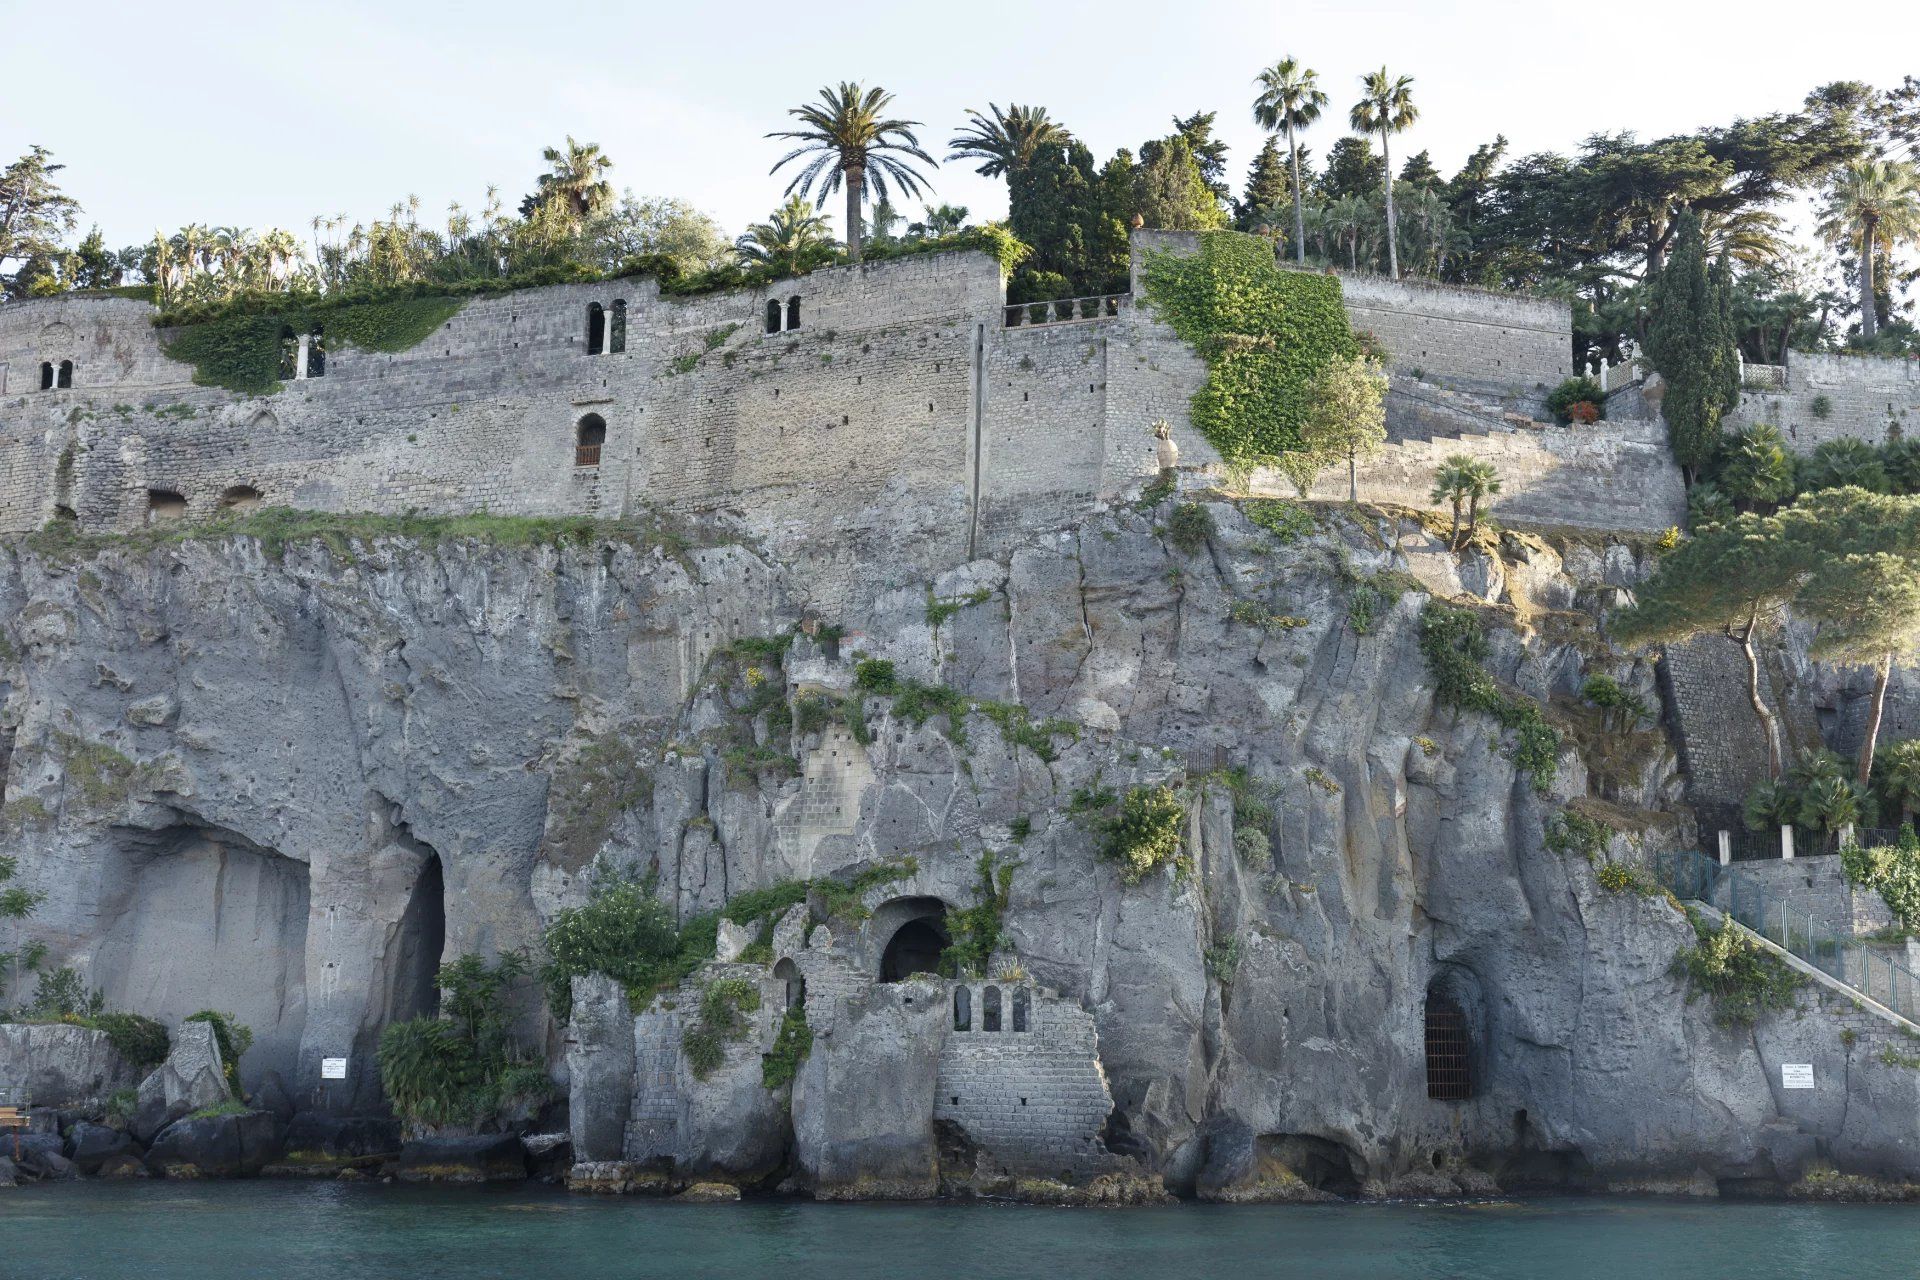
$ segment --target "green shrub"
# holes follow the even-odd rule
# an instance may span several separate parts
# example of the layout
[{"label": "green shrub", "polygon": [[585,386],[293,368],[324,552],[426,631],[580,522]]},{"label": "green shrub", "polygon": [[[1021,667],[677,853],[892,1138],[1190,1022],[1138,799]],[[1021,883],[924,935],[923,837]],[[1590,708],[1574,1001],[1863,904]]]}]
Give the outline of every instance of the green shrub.
[{"label": "green shrub", "polygon": [[1277,499],[1256,499],[1242,502],[1242,510],[1250,521],[1270,534],[1281,543],[1291,543],[1318,530],[1317,519],[1309,509],[1294,503]]},{"label": "green shrub", "polygon": [[1142,274],[1146,301],[1208,364],[1208,382],[1192,397],[1191,422],[1229,463],[1273,456],[1300,447],[1301,428],[1310,409],[1312,380],[1334,359],[1355,357],[1360,349],[1346,317],[1338,277],[1279,269],[1271,240],[1233,232],[1201,232],[1198,254],[1148,253]]},{"label": "green shrub", "polygon": [[1547,407],[1559,421],[1566,422],[1572,419],[1572,406],[1583,403],[1593,405],[1598,412],[1597,416],[1604,418],[1605,394],[1596,378],[1582,375],[1570,377],[1564,380],[1550,392],[1547,398]]},{"label": "green shrub", "polygon": [[1242,956],[1242,944],[1238,938],[1229,938],[1224,942],[1207,947],[1203,956],[1204,967],[1211,978],[1223,984],[1231,984]]},{"label": "green shrub", "polygon": [[857,689],[882,696],[895,694],[899,688],[893,661],[884,659],[862,659],[855,664],[854,675],[854,684]]},{"label": "green shrub", "polygon": [[1609,860],[1602,863],[1596,873],[1596,879],[1601,887],[1613,892],[1631,892],[1641,896],[1650,896],[1659,891],[1658,887],[1636,868],[1624,863]]},{"label": "green shrub", "polygon": [[1587,678],[1582,687],[1582,697],[1589,703],[1607,713],[1607,722],[1612,723],[1614,712],[1619,712],[1622,727],[1631,728],[1651,718],[1651,713],[1643,700],[1628,692],[1608,675],[1597,673]]},{"label": "green shrub", "polygon": [[948,908],[943,922],[950,940],[940,958],[940,970],[947,975],[984,977],[992,954],[1000,945],[1002,916],[1009,903],[1011,882],[1017,863],[996,867],[994,853],[987,851],[982,853],[977,864],[976,902],[969,908]]},{"label": "green shrub", "polygon": [[1825,420],[1831,417],[1832,411],[1832,402],[1829,396],[1823,393],[1815,395],[1809,405],[1812,416],[1819,420]]},{"label": "green shrub", "polygon": [[165,1025],[151,1018],[125,1012],[102,1012],[88,1020],[93,1027],[106,1033],[116,1052],[125,1060],[138,1069],[147,1070],[158,1066],[165,1061],[170,1048],[169,1035]]},{"label": "green shrub", "polygon": [[509,952],[492,965],[470,953],[441,968],[435,978],[443,993],[441,1015],[392,1023],[382,1032],[376,1056],[383,1087],[397,1116],[412,1126],[485,1125],[509,1107],[543,1096],[550,1087],[542,1061],[511,1036],[512,1011],[505,997],[508,988],[527,971],[525,957]]},{"label": "green shrub", "polygon": [[1177,549],[1186,554],[1192,554],[1202,549],[1215,530],[1211,514],[1205,506],[1197,503],[1181,503],[1176,506],[1168,522],[1169,539]]},{"label": "green shrub", "polygon": [[1256,828],[1242,827],[1236,829],[1234,836],[1235,855],[1243,865],[1252,868],[1263,868],[1270,865],[1272,856],[1270,839],[1265,832]]},{"label": "green shrub", "polygon": [[1688,994],[1689,1002],[1698,991],[1709,995],[1715,1006],[1715,1020],[1724,1026],[1751,1025],[1764,1011],[1787,1008],[1804,980],[1773,955],[1747,938],[1729,918],[1723,918],[1718,929],[1709,927],[1697,913],[1689,912],[1698,943],[1677,953],[1673,966],[1674,974],[1688,978],[1695,989]]},{"label": "green shrub", "polygon": [[1102,828],[1105,838],[1101,851],[1103,856],[1120,864],[1122,883],[1135,886],[1160,867],[1178,859],[1186,810],[1179,793],[1167,785],[1133,787],[1122,797],[1118,813],[1104,821]]},{"label": "green shrub", "polygon": [[1572,809],[1563,809],[1548,820],[1545,828],[1544,843],[1547,850],[1560,855],[1576,853],[1592,863],[1606,849],[1615,832],[1612,827]]},{"label": "green shrub", "polygon": [[593,885],[585,905],[559,910],[543,932],[542,943],[547,959],[540,972],[553,1015],[563,1023],[570,1017],[572,977],[600,972],[620,982],[634,998],[643,998],[663,983],[680,980],[677,972],[681,938],[669,912],[641,882],[605,878]]},{"label": "green shrub", "polygon": [[1863,848],[1850,845],[1841,848],[1841,865],[1846,879],[1851,883],[1877,891],[1900,926],[1909,931],[1920,931],[1920,839],[1911,823],[1900,826],[1895,845]]}]

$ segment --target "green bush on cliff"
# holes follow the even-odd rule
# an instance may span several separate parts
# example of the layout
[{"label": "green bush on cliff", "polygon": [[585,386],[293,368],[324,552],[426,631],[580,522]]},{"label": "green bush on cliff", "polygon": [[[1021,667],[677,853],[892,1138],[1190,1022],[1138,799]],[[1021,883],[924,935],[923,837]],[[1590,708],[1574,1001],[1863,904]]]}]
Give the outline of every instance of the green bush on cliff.
[{"label": "green bush on cliff", "polygon": [[1426,603],[1420,622],[1420,645],[1442,705],[1488,714],[1515,735],[1510,755],[1519,770],[1543,793],[1549,789],[1558,771],[1559,735],[1546,721],[1541,706],[1533,699],[1505,693],[1482,664],[1490,654],[1481,621],[1474,611],[1436,601]]},{"label": "green bush on cliff", "polygon": [[441,968],[435,978],[443,994],[441,1014],[392,1023],[382,1032],[376,1056],[383,1087],[396,1114],[407,1124],[418,1127],[482,1125],[497,1118],[506,1109],[542,1098],[551,1088],[541,1057],[512,1036],[513,1011],[506,997],[513,984],[528,972],[524,955],[509,952],[492,965],[470,953]]},{"label": "green bush on cliff", "polygon": [[1687,999],[1702,992],[1710,997],[1715,1007],[1715,1020],[1722,1025],[1750,1025],[1765,1011],[1787,1008],[1804,980],[1777,957],[1753,942],[1726,916],[1717,928],[1710,926],[1698,912],[1688,912],[1698,942],[1677,952],[1673,965],[1674,974],[1688,978],[1693,987]]},{"label": "green bush on cliff", "polygon": [[789,1009],[784,1016],[772,1051],[763,1057],[762,1082],[765,1088],[773,1091],[792,1082],[801,1064],[810,1054],[813,1038],[803,1007],[796,1006]]},{"label": "green bush on cliff", "polygon": [[1920,931],[1920,838],[1911,824],[1902,824],[1894,845],[1863,848],[1850,845],[1840,850],[1843,873],[1850,883],[1876,890],[1899,925],[1909,931]]},{"label": "green bush on cliff", "polygon": [[1228,462],[1253,461],[1298,448],[1311,401],[1310,388],[1318,373],[1335,358],[1358,356],[1360,349],[1347,320],[1338,277],[1280,269],[1271,240],[1229,231],[1200,232],[1198,253],[1190,256],[1150,251],[1142,275],[1147,300],[1153,311],[1199,352],[1208,365],[1208,382],[1192,397],[1192,423]]},{"label": "green bush on cliff", "polygon": [[1132,787],[1120,800],[1118,812],[1103,820],[1100,828],[1105,838],[1100,851],[1105,858],[1120,863],[1123,884],[1137,885],[1155,870],[1178,859],[1186,810],[1180,794],[1169,785]]},{"label": "green bush on cliff", "polygon": [[547,958],[540,972],[554,1016],[564,1022],[570,1015],[572,977],[595,973],[607,974],[633,992],[648,991],[672,973],[681,947],[680,933],[666,907],[640,881],[606,878],[594,883],[586,904],[559,910],[545,929],[542,941]]},{"label": "green bush on cliff", "polygon": [[970,908],[947,908],[943,922],[951,941],[938,960],[940,971],[949,976],[986,977],[989,960],[1002,940],[1001,919],[1009,903],[1012,878],[1017,862],[996,867],[993,851],[982,852],[977,864],[976,901]]}]

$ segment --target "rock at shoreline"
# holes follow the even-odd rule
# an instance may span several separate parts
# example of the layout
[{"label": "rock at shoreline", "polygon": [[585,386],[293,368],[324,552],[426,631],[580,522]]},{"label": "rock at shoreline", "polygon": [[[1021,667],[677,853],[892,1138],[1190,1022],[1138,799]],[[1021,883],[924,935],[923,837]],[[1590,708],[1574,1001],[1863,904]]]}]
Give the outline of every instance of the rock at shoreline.
[{"label": "rock at shoreline", "polygon": [[255,1176],[281,1153],[284,1128],[270,1112],[254,1111],[238,1114],[191,1117],[174,1122],[157,1136],[145,1160],[152,1172],[174,1178],[210,1178]]},{"label": "rock at shoreline", "polygon": [[516,1134],[487,1134],[483,1135],[418,1139],[404,1143],[395,1172],[400,1181],[470,1183],[522,1180],[527,1177],[526,1151]]},{"label": "rock at shoreline", "polygon": [[120,1130],[87,1121],[80,1121],[73,1125],[67,1134],[65,1152],[83,1174],[94,1177],[110,1158],[133,1153],[135,1145],[130,1135]]}]

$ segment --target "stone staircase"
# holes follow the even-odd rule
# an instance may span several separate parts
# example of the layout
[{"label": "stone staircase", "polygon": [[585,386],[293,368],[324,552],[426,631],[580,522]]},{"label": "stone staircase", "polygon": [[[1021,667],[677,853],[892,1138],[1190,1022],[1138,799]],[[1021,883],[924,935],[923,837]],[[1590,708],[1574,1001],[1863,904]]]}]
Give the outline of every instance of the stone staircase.
[{"label": "stone staircase", "polygon": [[1396,445],[1417,441],[1430,442],[1520,431],[1542,431],[1553,425],[1495,399],[1403,376],[1391,377],[1386,419],[1389,444]]}]

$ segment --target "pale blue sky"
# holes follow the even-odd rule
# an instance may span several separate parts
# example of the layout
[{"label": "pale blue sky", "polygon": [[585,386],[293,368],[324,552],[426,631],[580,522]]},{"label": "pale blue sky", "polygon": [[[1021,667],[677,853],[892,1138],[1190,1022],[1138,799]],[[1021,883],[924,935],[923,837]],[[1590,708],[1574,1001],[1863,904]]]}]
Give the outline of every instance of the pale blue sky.
[{"label": "pale blue sky", "polygon": [[[1304,138],[1320,155],[1339,134],[1360,73],[1381,64],[1412,77],[1424,117],[1396,149],[1396,159],[1425,147],[1449,173],[1477,143],[1505,131],[1514,151],[1572,148],[1587,132],[1628,127],[1649,136],[1795,106],[1813,85],[1845,77],[1886,85],[1920,69],[1920,7],[1907,0],[1868,0],[1830,6],[1631,1],[1606,5],[1216,2],[822,5],[733,0],[703,4],[493,3],[91,4],[55,11],[39,1],[0,0],[0,25],[11,47],[0,82],[0,153],[45,144],[68,166],[64,183],[116,247],[189,222],[307,231],[316,212],[371,218],[411,192],[436,216],[452,198],[476,207],[491,180],[511,205],[534,182],[541,148],[570,133],[600,142],[617,163],[615,185],[688,199],[734,231],[774,206],[784,181],[766,175],[782,144],[762,136],[830,79],[876,81],[897,92],[899,114],[927,122],[921,140],[938,156],[969,105],[1041,102],[1102,155],[1166,132],[1171,114],[1219,108],[1236,186],[1260,139],[1247,117],[1250,81],[1261,67],[1291,52],[1319,70],[1339,112]],[[1004,213],[1004,188],[954,164],[935,174],[936,198],[971,206],[976,216]]]}]

